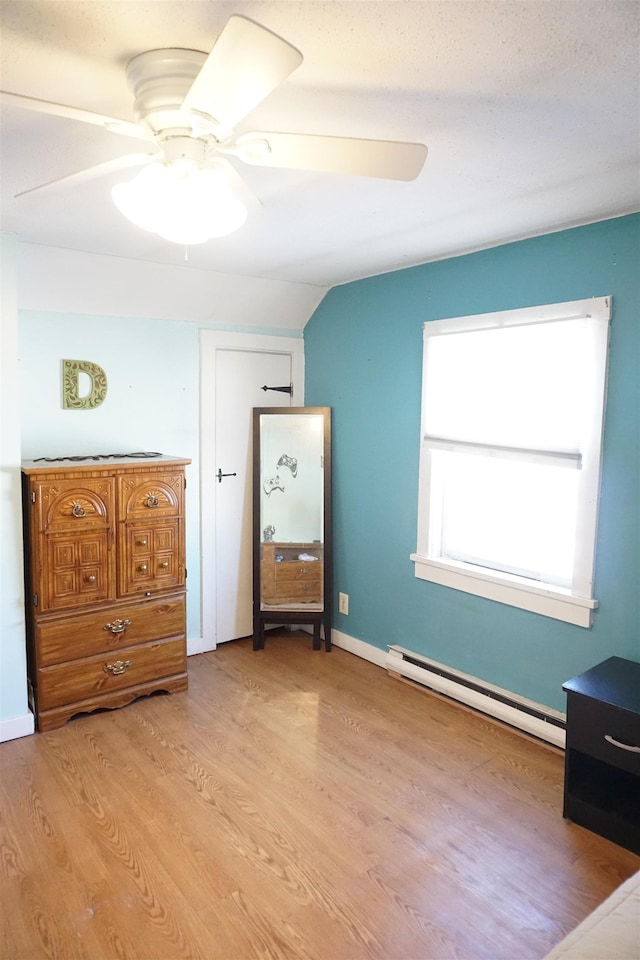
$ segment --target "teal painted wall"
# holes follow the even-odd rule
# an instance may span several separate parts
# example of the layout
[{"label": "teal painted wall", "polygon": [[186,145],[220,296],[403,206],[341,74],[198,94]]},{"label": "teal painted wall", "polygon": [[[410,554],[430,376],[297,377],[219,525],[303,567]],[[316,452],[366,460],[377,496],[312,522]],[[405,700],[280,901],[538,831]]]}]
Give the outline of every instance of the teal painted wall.
[{"label": "teal painted wall", "polygon": [[[559,710],[566,708],[561,682],[612,655],[640,660],[640,215],[632,215],[367,279],[332,289],[305,327],[306,403],[333,407],[335,591],[349,594],[349,617],[335,613],[334,628],[383,649],[393,642]],[[409,555],[416,550],[416,534],[423,322],[436,319],[599,296],[614,295],[595,591],[599,604],[592,629],[584,629],[416,579]]]}]

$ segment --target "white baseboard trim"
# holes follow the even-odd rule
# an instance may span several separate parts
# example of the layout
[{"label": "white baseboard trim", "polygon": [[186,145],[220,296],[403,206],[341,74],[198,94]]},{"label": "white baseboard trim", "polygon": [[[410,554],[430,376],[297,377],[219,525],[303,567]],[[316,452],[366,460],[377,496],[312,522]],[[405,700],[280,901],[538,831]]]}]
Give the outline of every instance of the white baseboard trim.
[{"label": "white baseboard trim", "polygon": [[[444,693],[449,699],[460,702],[485,715],[493,717],[509,725],[562,748],[566,745],[564,727],[560,728],[544,722],[519,710],[511,709],[498,701],[465,690],[445,681],[435,675],[427,685],[438,693]],[[332,642],[335,646],[340,647],[387,670],[415,680],[422,686],[426,686],[423,676],[425,672],[409,663],[403,663],[399,656],[394,654],[403,648],[390,648],[388,653],[368,643],[332,629]],[[565,715],[551,709],[511,694],[513,698],[536,707],[558,719],[564,719]],[[419,656],[411,653],[412,658]],[[442,668],[455,672],[451,668]],[[494,686],[493,691],[500,689]]]},{"label": "white baseboard trim", "polygon": [[348,635],[334,629],[332,631],[332,643],[341,648],[379,666],[385,668],[386,662],[386,651],[376,647],[371,644]]},{"label": "white baseboard trim", "polygon": [[29,711],[26,715],[5,720],[0,722],[0,742],[4,742],[34,734],[35,730],[34,715]]},{"label": "white baseboard trim", "polygon": [[564,713],[426,657],[420,654],[395,645],[390,645],[386,661],[387,670],[393,675],[404,678],[422,688],[435,692],[485,715],[563,749],[566,741],[566,717]]}]

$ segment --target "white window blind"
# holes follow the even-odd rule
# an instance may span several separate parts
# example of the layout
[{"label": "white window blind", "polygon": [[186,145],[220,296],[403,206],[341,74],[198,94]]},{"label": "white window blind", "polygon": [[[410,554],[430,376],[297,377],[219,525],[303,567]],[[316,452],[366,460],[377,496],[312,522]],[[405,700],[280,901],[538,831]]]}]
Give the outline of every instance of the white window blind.
[{"label": "white window blind", "polygon": [[610,302],[609,297],[424,324],[422,445],[416,575],[520,606],[589,626],[594,602],[592,591]]}]

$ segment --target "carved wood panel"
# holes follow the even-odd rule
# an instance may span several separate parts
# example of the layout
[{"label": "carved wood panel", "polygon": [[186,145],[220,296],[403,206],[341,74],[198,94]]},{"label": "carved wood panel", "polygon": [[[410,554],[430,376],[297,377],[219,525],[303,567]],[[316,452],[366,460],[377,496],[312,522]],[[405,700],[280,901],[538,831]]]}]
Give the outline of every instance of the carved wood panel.
[{"label": "carved wood panel", "polygon": [[120,539],[120,561],[119,594],[125,596],[140,593],[145,593],[151,589],[162,590],[185,585],[184,568],[185,564],[183,542],[181,535],[181,519],[158,521],[158,524],[125,524]]},{"label": "carved wood panel", "polygon": [[34,483],[36,527],[35,536],[36,567],[40,571],[38,592],[38,607],[42,611],[72,608],[112,599],[115,595],[115,580],[110,556],[114,533],[115,503],[115,483],[113,478],[86,478],[74,477]]},{"label": "carved wood panel", "polygon": [[45,575],[43,576],[41,606],[42,611],[86,605],[114,598],[114,581],[109,555],[110,532],[108,528],[101,531],[89,528],[57,534],[43,534],[44,541]]}]

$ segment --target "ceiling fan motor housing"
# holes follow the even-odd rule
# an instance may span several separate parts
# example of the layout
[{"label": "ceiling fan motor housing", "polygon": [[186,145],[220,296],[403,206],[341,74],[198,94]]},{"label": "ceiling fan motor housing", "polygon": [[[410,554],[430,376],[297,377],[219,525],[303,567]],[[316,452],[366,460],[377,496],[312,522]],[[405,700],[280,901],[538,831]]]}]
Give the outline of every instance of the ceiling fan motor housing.
[{"label": "ceiling fan motor housing", "polygon": [[179,167],[186,169],[201,167],[207,158],[207,145],[204,140],[189,136],[177,135],[171,135],[159,139],[164,153],[165,163],[170,166]]},{"label": "ceiling fan motor housing", "polygon": [[147,125],[155,135],[168,130],[184,131],[187,135],[191,132],[192,125],[187,113],[182,111],[182,103],[207,58],[207,54],[200,51],[176,48],[168,48],[145,52],[133,58],[129,63],[126,70],[127,82],[135,97],[134,114],[137,120]]}]

